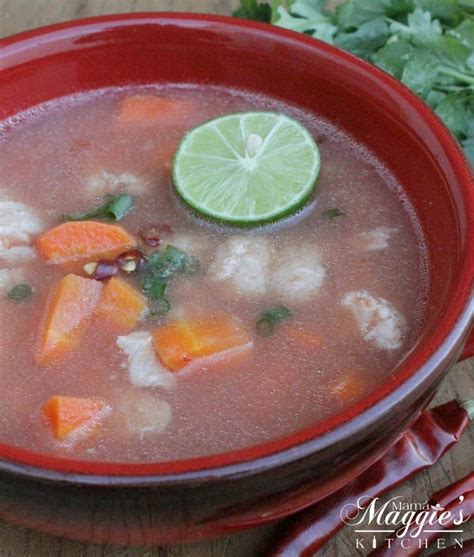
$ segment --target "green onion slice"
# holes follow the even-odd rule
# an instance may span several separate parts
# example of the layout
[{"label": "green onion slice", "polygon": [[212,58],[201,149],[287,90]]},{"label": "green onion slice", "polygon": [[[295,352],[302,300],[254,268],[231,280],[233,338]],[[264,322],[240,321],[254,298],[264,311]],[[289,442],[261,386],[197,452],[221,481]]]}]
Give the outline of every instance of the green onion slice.
[{"label": "green onion slice", "polygon": [[121,194],[115,196],[111,195],[104,197],[101,205],[87,212],[81,212],[68,215],[63,215],[63,221],[78,221],[89,220],[95,218],[101,218],[113,221],[118,221],[122,219],[131,212],[134,206],[134,197],[128,194]]},{"label": "green onion slice", "polygon": [[24,300],[29,297],[33,293],[33,289],[30,285],[26,283],[22,283],[17,285],[10,290],[7,295],[10,300],[15,301],[20,301]]}]

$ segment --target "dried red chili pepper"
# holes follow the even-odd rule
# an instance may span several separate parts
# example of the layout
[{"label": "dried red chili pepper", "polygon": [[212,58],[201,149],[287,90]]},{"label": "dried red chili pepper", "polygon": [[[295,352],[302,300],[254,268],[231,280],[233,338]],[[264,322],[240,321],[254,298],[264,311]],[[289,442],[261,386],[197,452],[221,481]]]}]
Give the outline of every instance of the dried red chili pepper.
[{"label": "dried red chili pepper", "polygon": [[340,516],[340,509],[364,496],[379,497],[404,482],[417,473],[436,463],[443,454],[457,442],[472,417],[457,401],[452,401],[424,412],[401,439],[386,452],[384,456],[357,478],[346,486],[332,495],[289,519],[286,532],[281,542],[269,553],[267,557],[310,557],[344,526]]},{"label": "dried red chili pepper", "polygon": [[[370,553],[370,557],[412,557],[420,554],[442,535],[445,530],[456,529],[454,520],[459,518],[459,512],[461,508],[465,518],[474,516],[474,472],[461,480],[433,494],[430,499],[433,510],[433,516],[438,518],[424,526],[415,537],[423,540],[423,544],[406,544],[402,542],[412,539],[410,535],[420,528],[417,524],[412,525],[402,537],[400,529],[388,536],[385,543],[377,549]],[[444,520],[440,520],[442,513],[449,513]],[[435,510],[437,505],[439,506],[439,510]],[[386,541],[390,538],[390,544]]]}]

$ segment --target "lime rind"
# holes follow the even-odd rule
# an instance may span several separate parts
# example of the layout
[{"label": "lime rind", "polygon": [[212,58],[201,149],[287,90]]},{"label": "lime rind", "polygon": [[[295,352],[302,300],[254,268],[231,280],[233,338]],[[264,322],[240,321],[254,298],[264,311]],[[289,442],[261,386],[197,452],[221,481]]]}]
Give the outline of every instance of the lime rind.
[{"label": "lime rind", "polygon": [[[263,112],[249,112],[228,115],[211,120],[189,131],[183,138],[173,161],[173,181],[177,193],[188,206],[203,216],[221,222],[244,226],[255,225],[276,221],[297,211],[308,201],[315,189],[320,167],[320,158],[318,146],[308,130],[298,122],[281,113]],[[252,146],[251,139],[259,138],[262,143]]]}]

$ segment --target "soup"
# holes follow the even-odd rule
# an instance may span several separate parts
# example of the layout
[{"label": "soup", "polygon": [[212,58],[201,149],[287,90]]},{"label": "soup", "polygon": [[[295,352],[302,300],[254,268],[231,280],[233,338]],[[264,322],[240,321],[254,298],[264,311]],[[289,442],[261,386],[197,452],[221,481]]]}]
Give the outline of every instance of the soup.
[{"label": "soup", "polygon": [[[242,448],[281,437],[338,413],[359,400],[388,378],[415,342],[423,320],[428,278],[423,238],[413,210],[393,174],[364,147],[329,122],[276,100],[218,88],[165,86],[109,89],[58,99],[2,123],[0,151],[0,334],[2,395],[0,442],[47,453],[103,461],[165,461],[202,456]],[[321,169],[314,195],[300,211],[276,223],[254,228],[237,228],[203,220],[177,199],[172,180],[172,159],[185,132],[220,115],[254,110],[275,111],[289,115],[308,128],[321,150]]]}]

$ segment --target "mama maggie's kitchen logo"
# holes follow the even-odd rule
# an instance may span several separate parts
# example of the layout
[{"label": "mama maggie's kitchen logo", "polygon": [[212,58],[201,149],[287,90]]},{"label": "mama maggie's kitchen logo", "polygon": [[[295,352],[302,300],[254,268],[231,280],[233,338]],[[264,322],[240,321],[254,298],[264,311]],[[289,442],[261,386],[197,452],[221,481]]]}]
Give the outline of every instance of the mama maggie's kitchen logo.
[{"label": "mama maggie's kitchen logo", "polygon": [[[387,501],[382,503],[379,497],[361,496],[355,504],[347,504],[340,511],[341,520],[346,524],[354,528],[357,535],[355,545],[359,549],[399,546],[403,549],[426,548],[431,544],[431,540],[438,538],[433,543],[440,549],[445,548],[446,541],[445,536],[449,534],[454,535],[454,540],[450,538],[454,547],[463,547],[463,530],[462,525],[470,520],[471,515],[466,515],[462,506],[465,497],[459,496],[457,505],[450,504],[448,510],[438,504],[433,505],[428,502],[420,503],[409,503],[403,502],[403,496],[396,496]],[[383,534],[382,538],[378,535]]]}]

